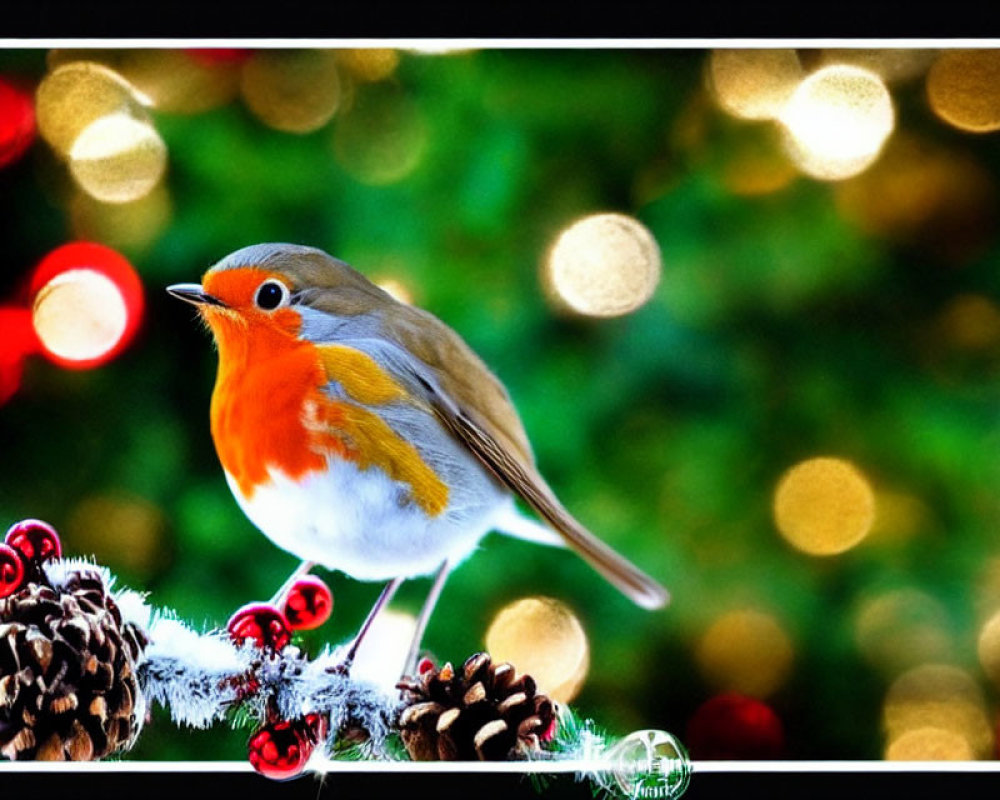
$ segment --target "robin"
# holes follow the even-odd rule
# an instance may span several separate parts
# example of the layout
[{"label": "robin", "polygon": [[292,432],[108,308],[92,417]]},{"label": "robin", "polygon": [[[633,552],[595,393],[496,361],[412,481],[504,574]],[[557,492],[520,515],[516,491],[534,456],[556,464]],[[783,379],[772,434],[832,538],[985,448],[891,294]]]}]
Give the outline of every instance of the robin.
[{"label": "robin", "polygon": [[[406,577],[436,575],[419,620],[408,662],[415,661],[416,648],[449,571],[470,554],[482,537],[492,530],[546,544],[567,544],[641,608],[656,609],[667,603],[668,591],[589,532],[565,509],[537,470],[527,436],[505,388],[457,333],[427,311],[399,302],[347,264],[317,249],[289,244],[261,244],[234,251],[207,271],[201,283],[168,286],[167,292],[196,306],[216,340],[219,362],[211,404],[211,432],[228,484],[245,515],[274,543],[304,561],[288,583],[317,563],[360,579],[390,581],[347,652],[347,667],[372,620]],[[546,525],[519,512],[514,499],[521,498]]]}]

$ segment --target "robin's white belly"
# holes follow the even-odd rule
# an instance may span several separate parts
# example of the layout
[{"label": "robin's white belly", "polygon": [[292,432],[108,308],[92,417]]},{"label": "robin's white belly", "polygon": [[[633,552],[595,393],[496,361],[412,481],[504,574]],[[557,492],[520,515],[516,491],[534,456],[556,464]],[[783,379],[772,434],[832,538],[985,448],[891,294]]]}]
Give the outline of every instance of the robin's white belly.
[{"label": "robin's white belly", "polygon": [[229,472],[225,475],[236,499],[249,519],[275,544],[302,559],[315,562],[362,580],[386,580],[398,576],[409,577],[433,573],[445,559],[455,565],[475,549],[477,541],[513,510],[513,497],[491,484],[478,486],[476,493],[462,492],[462,497],[450,497],[448,507],[436,517],[429,516],[411,498],[407,485],[393,480],[378,468],[359,469],[353,462],[332,458],[326,471],[311,473],[295,481],[279,470],[271,469],[271,483],[259,485],[250,499],[243,498]]}]

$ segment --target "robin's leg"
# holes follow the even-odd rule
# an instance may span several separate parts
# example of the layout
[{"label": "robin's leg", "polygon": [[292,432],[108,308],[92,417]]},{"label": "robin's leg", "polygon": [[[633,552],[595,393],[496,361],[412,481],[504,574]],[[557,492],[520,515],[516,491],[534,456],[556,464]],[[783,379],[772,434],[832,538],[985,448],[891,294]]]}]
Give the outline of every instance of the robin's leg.
[{"label": "robin's leg", "polygon": [[450,573],[450,566],[447,560],[441,564],[435,576],[432,586],[419,615],[407,657],[404,663],[403,676],[413,676],[416,670],[421,643],[428,623],[442,591],[447,578]]},{"label": "robin's leg", "polygon": [[403,578],[394,578],[385,587],[363,623],[359,631],[355,637],[342,661],[331,669],[345,675],[349,674],[358,649],[378,613],[389,603],[403,581]]},{"label": "robin's leg", "polygon": [[280,605],[291,588],[298,579],[309,572],[315,566],[315,562],[307,561],[303,561],[282,585],[268,603],[277,608],[281,607]]}]

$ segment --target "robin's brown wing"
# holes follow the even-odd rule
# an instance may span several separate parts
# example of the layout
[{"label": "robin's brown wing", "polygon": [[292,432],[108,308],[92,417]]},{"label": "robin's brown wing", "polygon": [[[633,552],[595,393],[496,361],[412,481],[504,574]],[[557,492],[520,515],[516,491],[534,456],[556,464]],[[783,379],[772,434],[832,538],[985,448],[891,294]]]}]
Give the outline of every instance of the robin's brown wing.
[{"label": "robin's brown wing", "polygon": [[404,313],[393,316],[383,330],[431,370],[433,380],[416,368],[410,380],[422,387],[426,399],[445,427],[471,450],[496,478],[524,500],[544,519],[589,563],[608,580],[637,604],[648,609],[660,608],[668,602],[669,594],[665,588],[612,549],[583,526],[565,509],[535,467],[529,444],[517,413],[504,387],[458,335],[441,321],[426,312],[407,306]]},{"label": "robin's brown wing", "polygon": [[505,387],[460,336],[454,330],[430,313],[416,307],[405,305],[398,312],[384,317],[383,330],[407,351],[432,369],[439,389],[465,410],[518,460],[529,467],[533,467],[534,459],[529,441],[520,419]]}]

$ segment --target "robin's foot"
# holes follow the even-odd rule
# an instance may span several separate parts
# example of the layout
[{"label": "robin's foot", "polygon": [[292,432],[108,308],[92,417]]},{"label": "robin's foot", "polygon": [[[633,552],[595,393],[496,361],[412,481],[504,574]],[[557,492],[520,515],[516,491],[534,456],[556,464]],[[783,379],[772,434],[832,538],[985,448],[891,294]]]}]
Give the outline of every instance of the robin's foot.
[{"label": "robin's foot", "polygon": [[403,581],[403,578],[395,578],[386,585],[376,602],[368,614],[359,631],[350,645],[343,659],[337,664],[327,669],[328,673],[341,675],[348,678],[359,647],[379,612],[389,603]]},{"label": "robin's foot", "polygon": [[441,564],[436,573],[429,593],[419,615],[403,669],[403,676],[413,675],[418,668],[420,657],[420,650],[423,637],[432,614],[437,604],[447,578],[450,573],[450,563],[446,560]]}]

